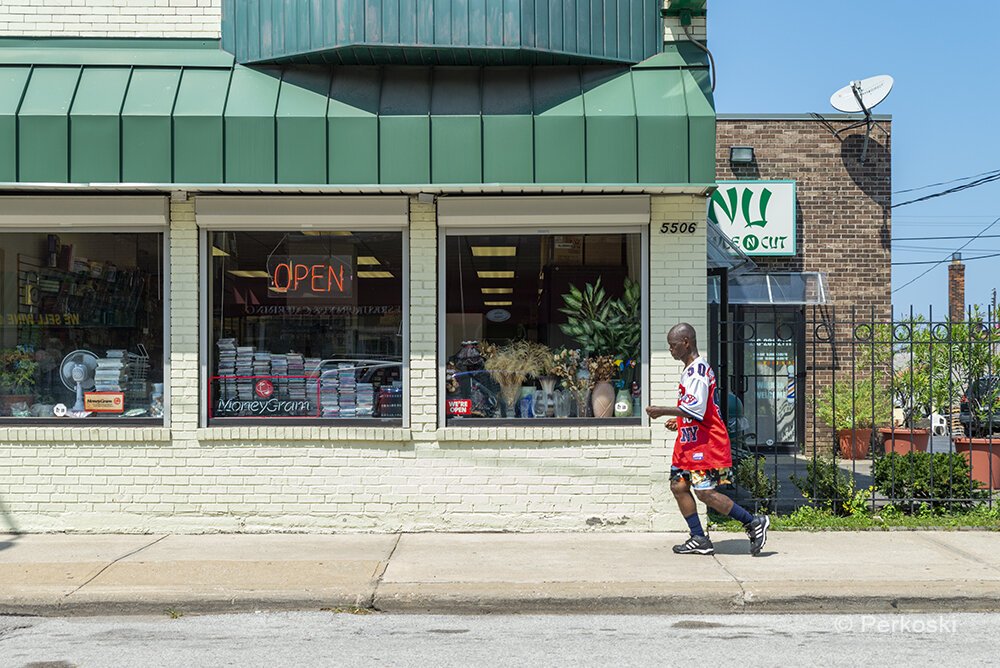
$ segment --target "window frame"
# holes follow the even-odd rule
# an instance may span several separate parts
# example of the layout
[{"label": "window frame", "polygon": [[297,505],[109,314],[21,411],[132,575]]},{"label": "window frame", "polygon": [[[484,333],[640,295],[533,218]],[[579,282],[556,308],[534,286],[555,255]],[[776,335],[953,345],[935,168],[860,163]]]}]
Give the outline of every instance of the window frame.
[{"label": "window frame", "polygon": [[[200,211],[196,212],[196,223],[198,227],[199,309],[199,426],[210,430],[246,427],[275,427],[279,429],[358,428],[373,429],[409,429],[411,400],[410,371],[410,273],[409,205],[407,198],[389,197],[320,197],[314,198],[292,197],[245,197],[200,197],[200,201],[215,200],[212,213],[204,219]],[[402,320],[402,357],[401,380],[403,387],[402,418],[226,418],[209,421],[207,383],[211,375],[209,367],[211,341],[212,297],[209,281],[211,271],[210,234],[217,231],[246,232],[344,231],[357,232],[393,232],[401,234],[402,254],[401,316]],[[235,202],[234,211],[246,210],[247,203],[255,200],[264,203],[263,208],[277,209],[260,215],[261,220],[250,220],[242,227],[230,221],[228,215],[216,215],[217,211]],[[406,202],[401,214],[386,214],[385,209],[402,203]],[[337,210],[338,204],[359,213],[352,221],[351,215]],[[366,206],[373,208],[372,220],[367,220],[363,211]],[[324,204],[330,210],[317,212]]]},{"label": "window frame", "polygon": [[[613,220],[604,225],[575,226],[564,223],[543,227],[514,225],[485,229],[478,227],[438,225],[438,317],[437,338],[438,374],[437,393],[439,398],[437,410],[438,424],[446,428],[479,428],[521,426],[528,427],[577,427],[596,426],[649,427],[649,418],[644,409],[649,405],[650,380],[649,367],[650,354],[649,329],[649,224],[639,225],[632,223],[615,224]],[[640,380],[641,396],[641,410],[638,423],[635,418],[481,418],[450,422],[445,411],[447,350],[445,319],[447,314],[447,238],[455,236],[549,236],[568,235],[640,234],[640,287],[642,296],[640,313],[641,329],[640,364],[644,372]]]},{"label": "window frame", "polygon": [[165,216],[162,224],[132,225],[74,225],[70,214],[70,222],[53,223],[46,221],[39,227],[30,228],[14,225],[0,227],[0,234],[116,234],[162,234],[162,269],[163,369],[163,415],[160,419],[150,418],[74,418],[70,417],[28,418],[0,417],[0,429],[23,427],[53,428],[57,427],[78,428],[82,427],[99,428],[141,428],[170,429],[171,363],[170,299],[171,293],[170,236],[169,219]]}]

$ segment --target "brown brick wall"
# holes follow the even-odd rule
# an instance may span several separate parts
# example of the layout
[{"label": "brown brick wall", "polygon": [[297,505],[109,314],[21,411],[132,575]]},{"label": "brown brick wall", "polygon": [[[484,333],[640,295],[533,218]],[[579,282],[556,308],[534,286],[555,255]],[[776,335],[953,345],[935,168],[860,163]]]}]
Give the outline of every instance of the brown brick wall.
[{"label": "brown brick wall", "polygon": [[[762,271],[817,271],[827,273],[831,302],[840,314],[848,315],[852,305],[869,314],[873,306],[882,318],[889,314],[891,302],[891,150],[890,137],[877,128],[872,133],[865,164],[860,163],[864,132],[863,128],[835,137],[831,130],[849,126],[845,121],[797,120],[723,120],[717,122],[717,180],[757,179],[792,179],[796,181],[797,209],[797,256],[790,258],[754,258]],[[729,147],[735,145],[749,145],[755,148],[755,164],[734,167],[729,161]],[[890,132],[891,122],[881,120],[880,125]]]},{"label": "brown brick wall", "polygon": [[[830,454],[836,446],[831,427],[817,423],[813,414],[813,398],[836,378],[850,382],[858,374],[851,369],[859,359],[864,367],[865,343],[854,335],[867,331],[850,326],[852,314],[860,321],[891,319],[891,162],[890,121],[880,121],[886,132],[876,129],[872,133],[864,165],[860,161],[864,140],[864,128],[848,131],[837,138],[832,132],[851,124],[844,121],[759,119],[735,120],[721,119],[717,125],[717,180],[791,179],[796,181],[796,256],[788,258],[754,258],[761,271],[815,271],[827,274],[828,303],[825,307],[807,309],[805,329],[806,345],[805,370],[799,370],[798,396],[805,409],[804,432],[800,434],[806,451]],[[754,146],[755,164],[735,166],[729,162],[729,147],[737,145]],[[836,321],[836,326],[818,331],[816,327]]]}]

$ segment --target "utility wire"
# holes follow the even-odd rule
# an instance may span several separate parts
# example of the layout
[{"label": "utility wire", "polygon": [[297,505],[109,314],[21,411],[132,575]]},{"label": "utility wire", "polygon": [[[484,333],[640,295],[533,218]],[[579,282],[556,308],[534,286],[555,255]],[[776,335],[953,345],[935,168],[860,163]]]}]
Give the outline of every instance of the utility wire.
[{"label": "utility wire", "polygon": [[924,190],[933,187],[948,185],[989,175],[1000,174],[1000,170],[994,170],[970,176],[962,177],[947,181],[930,184],[918,187],[893,191],[893,195]]},{"label": "utility wire", "polygon": [[[942,261],[911,261],[909,262],[892,262],[891,266],[908,265],[927,265],[929,264],[938,265],[942,263]],[[962,262],[991,258],[1000,256],[1000,252],[967,258],[962,258]]]},{"label": "utility wire", "polygon": [[[932,271],[937,266],[950,260],[953,254],[949,254],[949,256],[933,265],[923,272],[903,285],[892,290],[893,294],[912,284]],[[973,243],[973,241],[984,236],[986,232],[996,225],[1000,221],[1000,217],[998,217],[978,234],[953,252],[957,253]]]},{"label": "utility wire", "polygon": [[894,237],[892,240],[894,243],[898,241],[913,241],[936,240],[981,239],[1000,238],[1000,234],[992,235],[978,234],[980,235],[964,235],[934,236],[912,237]]},{"label": "utility wire", "polygon": [[941,191],[892,205],[893,209],[911,204],[921,202],[970,189],[1000,180],[1000,172],[994,172],[970,182]]}]

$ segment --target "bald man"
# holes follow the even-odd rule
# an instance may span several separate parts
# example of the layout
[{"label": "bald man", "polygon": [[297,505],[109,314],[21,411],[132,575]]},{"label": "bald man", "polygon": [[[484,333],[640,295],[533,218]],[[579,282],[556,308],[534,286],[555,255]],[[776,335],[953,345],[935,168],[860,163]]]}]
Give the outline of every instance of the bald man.
[{"label": "bald man", "polygon": [[683,543],[672,548],[676,554],[714,555],[714,546],[702,527],[692,492],[709,507],[742,523],[750,541],[750,555],[759,555],[766,541],[769,518],[765,515],[754,516],[717,490],[718,485],[730,483],[731,449],[729,437],[719,409],[715,374],[705,358],[698,353],[695,329],[689,323],[679,323],[668,332],[667,340],[672,358],[686,364],[681,376],[677,407],[649,406],[646,411],[652,420],[668,415],[667,428],[678,432],[673,455],[670,480],[671,490],[689,527],[691,537]]}]

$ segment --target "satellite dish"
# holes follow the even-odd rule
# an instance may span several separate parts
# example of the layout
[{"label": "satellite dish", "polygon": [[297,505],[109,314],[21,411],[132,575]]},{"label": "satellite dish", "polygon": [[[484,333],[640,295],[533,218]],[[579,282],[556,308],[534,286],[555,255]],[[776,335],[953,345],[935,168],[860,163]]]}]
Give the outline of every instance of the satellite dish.
[{"label": "satellite dish", "polygon": [[84,412],[84,392],[95,388],[95,379],[98,357],[95,353],[85,350],[77,350],[67,354],[60,365],[59,375],[64,385],[70,390],[75,390],[76,396],[76,402],[71,411],[76,412]]},{"label": "satellite dish", "polygon": [[860,163],[865,164],[871,129],[876,126],[885,131],[879,124],[872,119],[871,109],[886,99],[892,88],[894,82],[892,77],[888,75],[878,75],[857,81],[853,81],[848,85],[835,92],[830,99],[831,105],[837,110],[847,113],[864,113],[864,119],[833,132],[840,139],[840,133],[863,126],[865,127],[865,134],[863,147],[860,158]]}]

